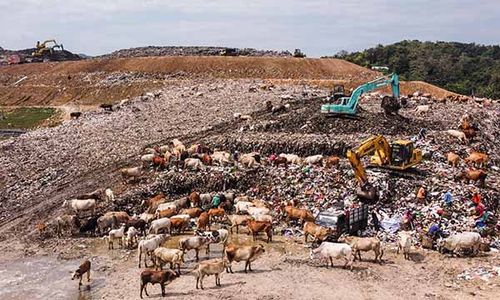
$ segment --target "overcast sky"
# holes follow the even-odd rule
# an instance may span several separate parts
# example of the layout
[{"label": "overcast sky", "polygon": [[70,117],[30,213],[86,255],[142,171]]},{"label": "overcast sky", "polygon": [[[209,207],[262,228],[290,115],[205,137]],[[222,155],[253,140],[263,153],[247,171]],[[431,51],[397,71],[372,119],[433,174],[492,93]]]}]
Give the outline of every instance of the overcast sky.
[{"label": "overcast sky", "polygon": [[343,1],[309,0],[114,0],[0,0],[0,46],[9,49],[33,48],[35,41],[54,38],[72,52],[94,55],[101,54],[124,48],[153,45],[203,45],[285,50],[300,48],[309,56],[331,55],[341,50],[360,50],[380,44],[387,44],[406,39],[457,41],[487,44],[500,44],[500,0],[347,0]]}]

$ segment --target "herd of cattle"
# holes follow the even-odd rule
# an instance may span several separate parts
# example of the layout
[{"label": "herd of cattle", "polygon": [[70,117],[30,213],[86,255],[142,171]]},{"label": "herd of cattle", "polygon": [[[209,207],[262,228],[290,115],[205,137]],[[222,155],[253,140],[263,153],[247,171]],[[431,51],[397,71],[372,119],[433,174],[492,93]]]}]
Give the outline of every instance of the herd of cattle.
[{"label": "herd of cattle", "polygon": [[[165,284],[180,276],[185,254],[193,249],[198,266],[189,273],[196,275],[196,288],[203,288],[204,276],[215,275],[215,285],[220,286],[220,274],[225,270],[232,273],[232,262],[245,262],[244,272],[251,271],[251,263],[265,252],[263,245],[256,242],[261,232],[265,235],[267,243],[271,243],[275,227],[280,221],[301,223],[306,244],[309,236],[313,237],[313,246],[320,245],[310,251],[310,259],[323,258],[333,266],[333,259],[341,259],[345,261],[344,267],[353,268],[353,262],[357,259],[361,260],[361,252],[371,251],[375,252],[375,261],[381,262],[384,251],[382,242],[376,237],[358,237],[342,236],[336,243],[324,241],[332,233],[331,229],[317,225],[312,212],[305,208],[296,207],[295,203],[284,203],[276,209],[271,209],[267,202],[231,192],[211,193],[200,193],[193,190],[188,196],[171,201],[162,193],[141,202],[144,213],[131,216],[125,211],[111,211],[100,215],[96,213],[100,201],[114,202],[114,192],[109,188],[100,192],[80,196],[75,199],[64,201],[63,206],[71,209],[76,214],[59,216],[56,220],[55,225],[58,236],[77,231],[102,236],[111,251],[116,244],[131,249],[137,247],[138,268],[143,263],[147,269],[149,259],[156,270],[146,269],[140,275],[141,286],[140,297],[144,291],[147,296],[146,283],[160,283],[163,297],[165,293]],[[141,158],[143,166],[124,169],[120,171],[126,182],[131,178],[138,178],[146,164],[160,168],[173,164],[183,165],[187,169],[196,170],[208,165],[215,164],[225,165],[237,163],[245,167],[252,167],[264,163],[257,152],[237,155],[222,151],[214,151],[203,145],[197,145],[187,148],[177,140],[168,145],[151,148]],[[477,253],[481,240],[479,234],[472,232],[464,232],[439,241],[439,246],[454,252],[470,249]],[[322,164],[329,168],[339,165],[339,158],[317,155],[304,158],[289,153],[269,158],[272,165],[301,164]],[[410,233],[401,232],[397,243],[398,253],[402,251],[405,259],[410,259],[410,250],[412,246],[412,237]],[[240,227],[246,227],[248,234],[253,236],[254,245],[243,245],[229,242],[235,228],[238,235]],[[222,244],[222,257],[199,262],[199,251],[205,248],[207,257],[210,252],[210,244]],[[90,281],[90,261],[85,261],[72,276],[81,280],[84,273]],[[181,237],[175,248],[163,247],[173,234],[180,235],[189,231],[193,234]],[[163,270],[164,264],[169,264],[170,270]]]}]

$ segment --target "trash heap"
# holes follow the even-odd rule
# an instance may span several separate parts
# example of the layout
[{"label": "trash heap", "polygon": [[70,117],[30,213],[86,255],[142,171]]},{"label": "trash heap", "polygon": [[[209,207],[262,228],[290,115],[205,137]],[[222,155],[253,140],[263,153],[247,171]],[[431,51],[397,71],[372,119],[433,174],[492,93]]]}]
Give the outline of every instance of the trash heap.
[{"label": "trash heap", "polygon": [[282,57],[290,57],[293,55],[288,51],[264,50],[259,50],[251,48],[236,48],[218,47],[196,46],[150,46],[146,47],[140,47],[127,49],[123,49],[98,57],[101,58],[114,58],[137,57],[160,56],[253,56]]}]

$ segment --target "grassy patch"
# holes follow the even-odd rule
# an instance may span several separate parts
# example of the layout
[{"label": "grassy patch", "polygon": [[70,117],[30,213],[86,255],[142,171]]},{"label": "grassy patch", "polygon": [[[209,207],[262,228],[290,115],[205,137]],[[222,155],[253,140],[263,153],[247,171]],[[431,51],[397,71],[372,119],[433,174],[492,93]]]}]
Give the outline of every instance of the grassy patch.
[{"label": "grassy patch", "polygon": [[34,128],[38,126],[53,115],[57,110],[53,108],[18,108],[13,110],[8,111],[0,110],[0,114],[2,114],[3,118],[0,118],[0,128],[8,129],[12,128],[21,129],[29,129]]}]

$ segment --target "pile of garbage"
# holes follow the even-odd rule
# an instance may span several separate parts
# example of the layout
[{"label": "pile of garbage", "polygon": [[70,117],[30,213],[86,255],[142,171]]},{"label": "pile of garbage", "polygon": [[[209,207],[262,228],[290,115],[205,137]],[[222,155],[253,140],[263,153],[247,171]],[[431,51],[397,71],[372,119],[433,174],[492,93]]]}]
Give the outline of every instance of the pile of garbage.
[{"label": "pile of garbage", "polygon": [[137,57],[160,56],[239,56],[270,57],[291,57],[292,55],[289,51],[261,50],[250,48],[237,48],[219,47],[197,46],[150,46],[146,47],[140,47],[120,50],[98,57],[101,58],[118,58]]},{"label": "pile of garbage", "polygon": [[498,276],[500,276],[500,266],[496,266],[492,267],[478,267],[473,269],[467,270],[463,272],[457,276],[459,279],[466,280],[471,280],[480,279],[484,281],[490,281],[491,278]]},{"label": "pile of garbage", "polygon": [[[13,64],[24,63],[38,60],[32,54],[38,49],[32,48],[20,50],[9,50],[0,48],[0,65],[5,64]],[[78,55],[66,50],[56,50],[50,55],[49,60],[52,61],[71,61],[80,60],[83,58]]]}]

